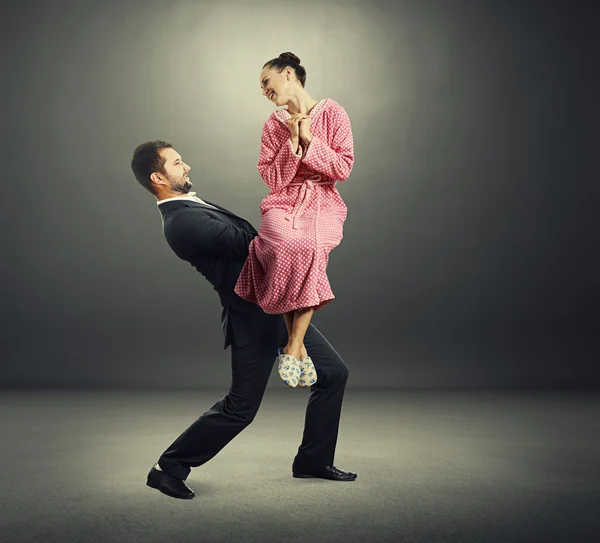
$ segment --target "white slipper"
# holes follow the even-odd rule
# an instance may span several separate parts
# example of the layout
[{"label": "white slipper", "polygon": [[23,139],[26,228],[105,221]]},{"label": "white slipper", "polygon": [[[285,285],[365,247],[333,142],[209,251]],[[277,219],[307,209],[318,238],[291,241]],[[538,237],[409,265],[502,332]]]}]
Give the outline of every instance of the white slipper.
[{"label": "white slipper", "polygon": [[298,386],[303,387],[309,387],[313,385],[317,382],[317,373],[313,363],[309,355],[299,360],[299,365],[301,373],[298,382]]},{"label": "white slipper", "polygon": [[281,379],[290,387],[297,387],[301,372],[299,360],[290,355],[283,353],[281,347],[278,351],[278,372]]}]

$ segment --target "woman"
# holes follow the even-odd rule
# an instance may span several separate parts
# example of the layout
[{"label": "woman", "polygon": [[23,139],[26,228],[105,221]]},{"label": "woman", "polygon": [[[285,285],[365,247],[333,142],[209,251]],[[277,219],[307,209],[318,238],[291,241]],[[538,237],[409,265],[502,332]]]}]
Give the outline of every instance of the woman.
[{"label": "woman", "polygon": [[306,72],[297,56],[288,52],[267,62],[260,73],[260,84],[263,94],[277,106],[287,105],[287,109],[275,110],[263,126],[260,154],[257,167],[262,178],[271,191],[260,204],[262,220],[257,236],[251,241],[248,257],[237,281],[235,292],[244,299],[260,306],[268,314],[283,314],[288,332],[288,343],[279,353],[279,374],[289,386],[309,386],[316,382],[316,372],[304,345],[304,337],[314,311],[321,309],[334,298],[326,273],[329,252],[340,243],[347,209],[334,184],[349,178],[354,162],[352,133],[349,119],[344,109],[332,99],[314,100],[305,89]]}]

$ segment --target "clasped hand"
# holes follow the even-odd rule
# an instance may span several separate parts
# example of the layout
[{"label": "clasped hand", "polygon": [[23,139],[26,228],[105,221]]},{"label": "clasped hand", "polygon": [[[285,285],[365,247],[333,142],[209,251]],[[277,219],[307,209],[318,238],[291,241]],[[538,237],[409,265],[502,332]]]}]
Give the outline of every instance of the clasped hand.
[{"label": "clasped hand", "polygon": [[310,131],[311,123],[311,118],[307,115],[303,113],[298,113],[293,115],[288,122],[288,126],[290,131],[290,138],[295,139],[300,138],[304,144],[310,143],[312,136]]}]

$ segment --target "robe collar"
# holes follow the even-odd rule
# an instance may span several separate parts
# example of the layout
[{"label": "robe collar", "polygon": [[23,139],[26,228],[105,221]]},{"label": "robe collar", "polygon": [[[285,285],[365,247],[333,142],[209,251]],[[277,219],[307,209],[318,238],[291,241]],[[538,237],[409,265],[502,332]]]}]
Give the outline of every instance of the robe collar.
[{"label": "robe collar", "polygon": [[[287,127],[291,114],[285,108],[280,110],[276,110],[272,115],[276,118],[281,122]],[[308,115],[314,120],[314,119],[319,113],[325,109],[325,105],[326,105],[330,99],[326,98],[319,101],[312,109]]]}]

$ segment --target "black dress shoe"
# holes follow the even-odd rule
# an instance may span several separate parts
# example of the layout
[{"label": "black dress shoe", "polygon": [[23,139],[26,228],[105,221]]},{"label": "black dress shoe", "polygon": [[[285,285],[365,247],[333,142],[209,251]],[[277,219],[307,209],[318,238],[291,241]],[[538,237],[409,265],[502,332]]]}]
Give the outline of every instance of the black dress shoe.
[{"label": "black dress shoe", "polygon": [[333,466],[320,466],[301,470],[293,468],[293,477],[298,478],[319,478],[336,481],[353,481],[357,478],[357,474],[350,472],[345,472]]},{"label": "black dress shoe", "polygon": [[157,469],[154,465],[148,474],[147,482],[147,486],[154,488],[171,497],[181,499],[192,499],[195,495],[194,491],[187,486],[184,481],[168,474],[163,471]]}]

